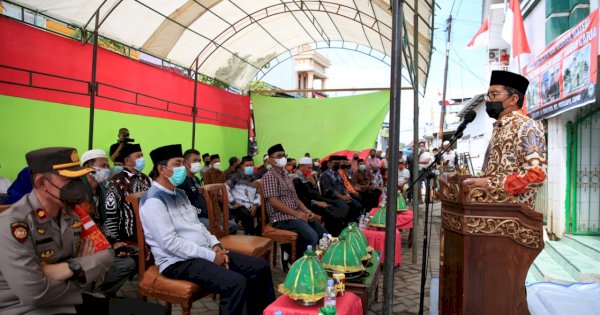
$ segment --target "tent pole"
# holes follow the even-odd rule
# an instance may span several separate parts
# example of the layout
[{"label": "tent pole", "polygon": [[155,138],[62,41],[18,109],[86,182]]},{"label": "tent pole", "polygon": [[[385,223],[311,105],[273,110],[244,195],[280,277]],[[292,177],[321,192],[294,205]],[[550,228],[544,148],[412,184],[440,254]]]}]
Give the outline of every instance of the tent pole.
[{"label": "tent pole", "polygon": [[92,62],[91,81],[89,86],[90,98],[89,126],[88,150],[92,150],[93,146],[94,118],[95,104],[95,97],[97,93],[96,71],[97,69],[97,59],[98,37],[99,11],[99,8],[95,14],[95,25],[93,37],[93,49]]},{"label": "tent pole", "polygon": [[[413,62],[414,66],[413,95],[413,101],[416,119],[415,130],[417,137],[418,137],[418,118],[419,91],[418,88],[419,77],[418,64],[419,59],[418,50],[418,5],[419,0],[414,0],[414,4],[413,35],[413,44],[414,42],[413,51],[413,56],[416,56]],[[412,241],[412,263],[415,264],[417,263],[417,237],[413,234]],[[418,226],[418,211],[413,211],[413,225],[414,227]],[[414,154],[413,156],[413,164],[415,164]],[[412,233],[416,233],[414,228],[411,233]],[[413,209],[418,209],[418,203],[416,208],[413,207]]]},{"label": "tent pole", "polygon": [[198,78],[198,72],[194,70],[194,91],[193,96],[192,123],[192,149],[195,149],[196,123],[197,117],[197,98]]},{"label": "tent pole", "polygon": [[398,174],[397,172],[399,144],[400,119],[402,71],[402,62],[401,64],[402,50],[403,6],[403,0],[396,0],[392,2],[392,55],[390,85],[391,89],[390,102],[389,128],[390,132],[389,157],[385,156],[388,160],[388,175],[386,201],[386,206],[387,210],[386,217],[385,248],[384,277],[384,299],[383,303],[382,314],[392,314],[394,278],[394,266],[396,234],[397,196],[398,191],[397,188]]}]

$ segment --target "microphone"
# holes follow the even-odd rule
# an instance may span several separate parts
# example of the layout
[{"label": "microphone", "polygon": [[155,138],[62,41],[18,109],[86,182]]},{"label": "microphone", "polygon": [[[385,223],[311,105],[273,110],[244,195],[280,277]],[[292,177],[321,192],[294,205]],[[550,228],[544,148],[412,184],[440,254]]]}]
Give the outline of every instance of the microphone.
[{"label": "microphone", "polygon": [[467,112],[466,113],[461,123],[457,128],[453,137],[453,139],[458,139],[462,137],[463,136],[463,132],[469,123],[470,123],[475,119],[476,115],[477,114],[473,111],[471,110]]}]

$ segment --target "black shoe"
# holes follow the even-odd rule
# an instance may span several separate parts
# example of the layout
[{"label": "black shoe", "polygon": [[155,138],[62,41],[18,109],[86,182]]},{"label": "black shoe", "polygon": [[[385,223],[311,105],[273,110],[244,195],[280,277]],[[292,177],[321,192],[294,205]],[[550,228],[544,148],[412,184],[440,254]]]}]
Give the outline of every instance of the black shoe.
[{"label": "black shoe", "polygon": [[281,252],[281,256],[282,268],[285,274],[286,273],[287,273],[291,267],[290,259],[290,255],[284,250],[282,248]]}]

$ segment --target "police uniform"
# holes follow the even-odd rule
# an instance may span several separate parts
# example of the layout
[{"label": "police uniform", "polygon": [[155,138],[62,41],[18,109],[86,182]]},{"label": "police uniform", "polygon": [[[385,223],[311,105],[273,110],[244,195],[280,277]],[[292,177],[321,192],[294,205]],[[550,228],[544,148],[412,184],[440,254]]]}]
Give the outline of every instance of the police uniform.
[{"label": "police uniform", "polygon": [[[51,218],[39,200],[34,189],[11,207],[0,214],[0,314],[42,314],[75,313],[75,305],[82,304],[82,296],[79,284],[88,284],[103,275],[112,266],[113,254],[109,248],[84,257],[75,257],[80,241],[82,225],[79,217],[69,208],[62,209],[56,218]],[[55,172],[62,176],[73,178],[82,176],[93,170],[80,167],[77,152],[71,148],[46,148],[28,153],[26,157],[32,173],[47,172]],[[53,264],[68,261],[71,269],[79,269],[72,279],[61,281],[51,280],[44,275],[41,266],[45,264]]]}]

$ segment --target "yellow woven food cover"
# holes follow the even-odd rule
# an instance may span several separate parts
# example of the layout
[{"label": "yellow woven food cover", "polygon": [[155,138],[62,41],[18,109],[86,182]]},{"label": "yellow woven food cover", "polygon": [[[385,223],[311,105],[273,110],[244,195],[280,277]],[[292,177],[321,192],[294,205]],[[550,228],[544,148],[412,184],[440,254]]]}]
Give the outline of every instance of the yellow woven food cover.
[{"label": "yellow woven food cover", "polygon": [[340,236],[337,242],[333,243],[327,250],[323,259],[323,267],[330,270],[348,273],[356,272],[366,270],[362,263],[361,256],[358,249],[344,237]]},{"label": "yellow woven food cover", "polygon": [[377,227],[385,227],[386,225],[386,207],[381,207],[369,222],[369,225]]},{"label": "yellow woven food cover", "polygon": [[316,258],[315,253],[311,250],[307,250],[302,258],[298,259],[292,266],[289,271],[284,282],[278,286],[278,291],[294,300],[301,300],[305,302],[315,302],[323,298],[327,284],[328,276],[322,264]]}]

